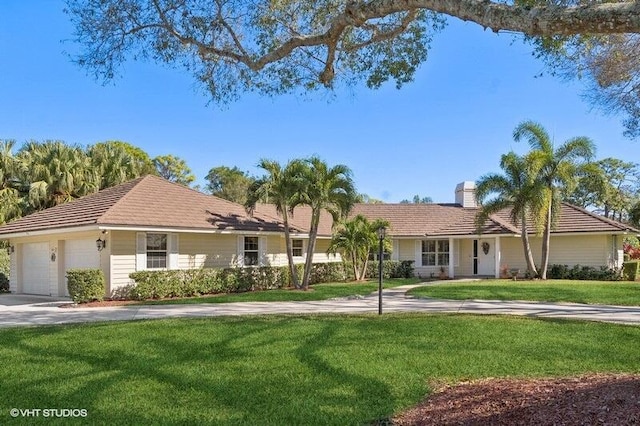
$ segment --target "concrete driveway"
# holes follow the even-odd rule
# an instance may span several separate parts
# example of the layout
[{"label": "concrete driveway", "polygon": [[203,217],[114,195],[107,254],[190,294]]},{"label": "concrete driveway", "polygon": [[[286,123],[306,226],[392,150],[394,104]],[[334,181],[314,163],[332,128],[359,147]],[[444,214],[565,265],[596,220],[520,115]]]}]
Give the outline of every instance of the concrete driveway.
[{"label": "concrete driveway", "polygon": [[[326,313],[339,314],[368,313],[372,314],[377,312],[377,293],[362,298],[301,302],[249,302],[213,304],[119,306],[104,308],[60,308],[61,303],[53,298],[39,296],[0,295],[0,327],[107,321],[191,317],[201,317],[288,314],[317,314]],[[411,298],[406,296],[406,290],[417,286],[413,285],[384,290],[383,312],[457,313],[525,316],[539,318],[559,318],[607,322],[640,326],[640,307],[573,304],[565,303],[561,304],[509,301],[488,301],[484,300],[462,301]],[[70,299],[59,299],[66,302]]]},{"label": "concrete driveway", "polygon": [[15,294],[7,293],[0,293],[0,310],[2,306],[16,306],[31,305],[54,304],[58,305],[62,302],[70,302],[70,298],[63,298],[46,296],[36,295]]}]

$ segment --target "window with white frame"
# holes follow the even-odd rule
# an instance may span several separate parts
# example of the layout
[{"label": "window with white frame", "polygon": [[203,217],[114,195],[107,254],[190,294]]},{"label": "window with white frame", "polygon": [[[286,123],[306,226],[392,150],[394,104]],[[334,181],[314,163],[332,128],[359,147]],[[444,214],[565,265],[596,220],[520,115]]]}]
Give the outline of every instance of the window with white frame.
[{"label": "window with white frame", "polygon": [[146,233],[146,257],[147,269],[163,269],[167,267],[167,234],[151,233]]},{"label": "window with white frame", "polygon": [[244,254],[243,252],[244,264],[246,266],[255,266],[259,264],[259,237],[251,237],[245,236],[244,239]]},{"label": "window with white frame", "polygon": [[303,250],[304,244],[302,239],[292,239],[292,252],[294,257],[302,257],[303,255]]},{"label": "window with white frame", "polygon": [[449,266],[449,240],[422,240],[422,266]]}]

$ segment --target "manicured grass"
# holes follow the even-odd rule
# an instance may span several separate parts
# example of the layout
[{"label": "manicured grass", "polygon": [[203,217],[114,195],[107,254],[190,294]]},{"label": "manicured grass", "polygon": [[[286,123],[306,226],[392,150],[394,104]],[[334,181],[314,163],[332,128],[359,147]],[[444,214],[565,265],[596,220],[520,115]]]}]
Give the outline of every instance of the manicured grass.
[{"label": "manicured grass", "polygon": [[471,282],[446,283],[413,289],[408,293],[413,296],[460,300],[482,299],[487,300],[516,300],[597,304],[636,306],[640,306],[640,282],[607,282],[559,280],[535,281],[483,280]]},{"label": "manicured grass", "polygon": [[[378,290],[378,281],[370,281],[362,283],[336,283],[316,284],[312,286],[306,291],[288,289],[260,291],[243,293],[226,294],[193,298],[154,300],[140,302],[140,304],[187,304],[210,303],[250,302],[257,301],[265,302],[278,301],[312,301],[321,300],[358,295],[366,295]],[[408,279],[388,279],[383,281],[383,288],[389,288],[421,282],[419,278],[410,278]]]},{"label": "manicured grass", "polygon": [[419,401],[428,392],[429,383],[491,377],[565,376],[597,372],[640,372],[640,327],[599,323],[482,316],[391,314],[382,316],[285,316],[158,320],[9,329],[0,330],[1,387],[0,414],[1,424],[51,424],[51,417],[9,417],[10,409],[74,408],[87,410],[87,418],[60,420],[59,424],[136,424],[358,425],[385,418]]}]

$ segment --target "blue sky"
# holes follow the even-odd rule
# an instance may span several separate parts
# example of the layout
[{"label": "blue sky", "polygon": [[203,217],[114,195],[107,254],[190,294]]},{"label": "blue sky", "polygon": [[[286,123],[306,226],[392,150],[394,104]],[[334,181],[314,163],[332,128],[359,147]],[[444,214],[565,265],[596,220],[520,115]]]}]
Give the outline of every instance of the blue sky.
[{"label": "blue sky", "polygon": [[452,20],[446,30],[435,38],[430,55],[412,83],[399,90],[391,83],[376,91],[362,88],[338,91],[333,98],[321,93],[302,98],[291,95],[268,99],[251,94],[223,109],[210,105],[188,72],[152,63],[126,62],[121,76],[105,86],[72,63],[64,53],[78,49],[71,41],[73,28],[63,11],[64,2],[56,0],[1,0],[0,5],[0,53],[3,65],[0,74],[0,138],[19,141],[54,139],[84,145],[107,140],[123,140],[138,146],[153,156],[172,153],[185,159],[201,183],[211,166],[237,166],[254,174],[260,173],[255,166],[260,158],[285,160],[317,154],[331,164],[346,163],[352,170],[359,191],[392,203],[417,194],[430,196],[437,202],[453,202],[455,184],[465,180],[475,180],[487,172],[497,171],[500,155],[512,149],[525,153],[526,145],[512,142],[512,130],[523,120],[532,119],[544,125],[558,143],[574,136],[589,136],[597,143],[599,159],[610,156],[638,162],[638,143],[622,137],[621,117],[602,115],[581,99],[581,84],[547,76],[535,78],[545,68],[531,56],[530,48],[507,34],[496,35],[473,24]]}]

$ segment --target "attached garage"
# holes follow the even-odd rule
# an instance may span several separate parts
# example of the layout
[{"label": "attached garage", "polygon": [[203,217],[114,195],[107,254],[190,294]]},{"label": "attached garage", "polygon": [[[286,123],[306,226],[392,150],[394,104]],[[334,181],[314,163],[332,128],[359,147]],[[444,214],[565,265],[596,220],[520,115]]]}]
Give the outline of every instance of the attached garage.
[{"label": "attached garage", "polygon": [[22,247],[22,279],[23,287],[22,291],[27,294],[50,295],[49,260],[49,242],[39,242],[37,243],[25,243]]},{"label": "attached garage", "polygon": [[[95,239],[83,239],[81,240],[66,240],[64,243],[64,272],[66,276],[66,270],[81,268],[100,268],[100,255],[96,248]],[[65,278],[64,295],[68,297],[68,292]]]}]

